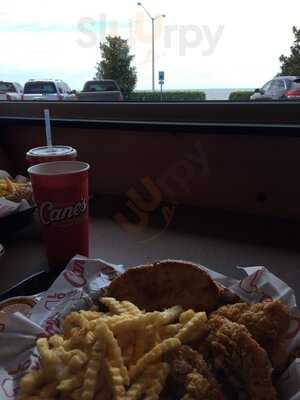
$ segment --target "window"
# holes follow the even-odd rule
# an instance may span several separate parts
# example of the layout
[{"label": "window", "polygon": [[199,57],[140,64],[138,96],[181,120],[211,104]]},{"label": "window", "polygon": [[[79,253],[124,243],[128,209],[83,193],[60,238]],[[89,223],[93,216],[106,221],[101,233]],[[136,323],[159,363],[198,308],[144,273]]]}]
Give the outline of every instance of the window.
[{"label": "window", "polygon": [[283,90],[285,89],[285,85],[284,80],[274,80],[271,86],[271,90]]},{"label": "window", "polygon": [[116,83],[112,81],[90,81],[85,84],[83,91],[86,92],[90,92],[115,91],[119,90],[119,89]]},{"label": "window", "polygon": [[269,91],[273,82],[274,81],[271,81],[267,83],[262,87],[262,91],[265,92]]},{"label": "window", "polygon": [[[74,100],[93,102],[107,101],[154,102],[193,102],[239,100],[243,101],[258,100],[271,89],[270,82],[282,76],[281,82],[273,83],[276,90],[290,90],[292,78],[297,76],[297,60],[300,42],[300,0],[286,0],[283,7],[270,7],[270,2],[258,0],[225,0],[212,0],[202,3],[197,0],[191,0],[185,3],[168,0],[161,2],[146,0],[141,2],[129,0],[103,0],[99,9],[99,1],[73,2],[71,6],[69,0],[44,0],[41,4],[35,0],[2,0],[0,10],[0,41],[5,44],[1,52],[0,79],[6,82],[19,82],[24,88],[25,82],[60,82],[63,93],[74,94]],[[31,86],[31,94],[56,94],[53,85],[38,89]],[[137,79],[131,75],[135,70]],[[108,37],[116,40],[109,43]],[[155,28],[152,33],[152,20]],[[294,25],[298,31],[293,33]],[[294,70],[288,66],[296,66]]]},{"label": "window", "polygon": [[291,80],[286,79],[285,82],[286,89],[290,89],[292,87],[293,83]]},{"label": "window", "polygon": [[57,94],[57,90],[55,84],[52,82],[29,82],[25,84],[24,90],[24,94]]},{"label": "window", "polygon": [[16,92],[15,86],[11,83],[5,82],[0,82],[0,93],[6,93],[10,92],[12,93]]}]

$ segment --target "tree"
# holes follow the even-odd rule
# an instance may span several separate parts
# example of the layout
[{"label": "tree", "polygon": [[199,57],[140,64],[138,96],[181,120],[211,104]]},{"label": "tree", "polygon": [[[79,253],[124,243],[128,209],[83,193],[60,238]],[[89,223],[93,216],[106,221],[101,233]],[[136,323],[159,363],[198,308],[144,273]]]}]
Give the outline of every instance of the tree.
[{"label": "tree", "polygon": [[124,40],[120,37],[107,36],[105,42],[100,44],[101,55],[102,59],[100,63],[97,63],[96,70],[97,70],[95,79],[112,79],[117,81],[125,97],[126,97],[134,90],[137,80],[136,68],[131,65],[135,56],[130,54],[130,49],[126,40]]},{"label": "tree", "polygon": [[299,75],[300,77],[300,29],[297,29],[294,25],[293,30],[293,32],[295,36],[295,39],[292,47],[291,48],[291,55],[289,56],[281,55],[280,60],[281,64],[282,62],[281,69],[281,73],[278,75]]}]

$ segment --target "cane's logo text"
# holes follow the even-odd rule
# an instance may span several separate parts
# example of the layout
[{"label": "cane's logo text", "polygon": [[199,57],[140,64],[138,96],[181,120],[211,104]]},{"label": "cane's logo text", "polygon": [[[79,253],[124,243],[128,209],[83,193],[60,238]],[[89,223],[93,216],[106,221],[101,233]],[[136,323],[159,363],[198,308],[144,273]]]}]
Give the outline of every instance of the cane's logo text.
[{"label": "cane's logo text", "polygon": [[57,223],[61,223],[65,221],[74,219],[82,215],[86,212],[88,204],[86,199],[84,199],[70,206],[60,207],[55,207],[52,202],[45,202],[41,205],[40,210],[40,220],[44,225],[48,225]]}]

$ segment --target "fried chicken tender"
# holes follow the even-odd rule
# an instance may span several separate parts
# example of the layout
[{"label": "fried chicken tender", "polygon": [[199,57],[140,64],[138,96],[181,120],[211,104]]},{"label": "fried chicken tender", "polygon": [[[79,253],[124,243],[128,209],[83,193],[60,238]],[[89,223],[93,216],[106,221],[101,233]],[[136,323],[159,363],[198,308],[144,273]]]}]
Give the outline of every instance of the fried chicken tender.
[{"label": "fried chicken tender", "polygon": [[289,310],[285,305],[278,301],[273,301],[254,304],[240,303],[224,306],[218,309],[213,315],[218,315],[226,318],[233,322],[244,325],[248,330],[256,341],[266,350],[275,368],[285,364],[288,358],[288,355],[285,351],[282,344],[284,338],[288,331],[290,320]]},{"label": "fried chicken tender", "polygon": [[189,399],[202,400],[223,400],[224,397],[220,386],[210,370],[202,355],[196,351],[187,346],[181,346],[180,348],[167,355],[166,358],[170,366],[170,372],[167,384],[169,390],[175,398],[179,396],[182,397],[187,395]]},{"label": "fried chicken tender", "polygon": [[224,375],[226,381],[232,385],[238,391],[245,391],[249,400],[273,400],[277,399],[276,391],[272,383],[272,367],[266,352],[253,338],[245,326],[232,322],[225,318],[215,315],[209,319],[210,333],[207,339],[215,369]]}]

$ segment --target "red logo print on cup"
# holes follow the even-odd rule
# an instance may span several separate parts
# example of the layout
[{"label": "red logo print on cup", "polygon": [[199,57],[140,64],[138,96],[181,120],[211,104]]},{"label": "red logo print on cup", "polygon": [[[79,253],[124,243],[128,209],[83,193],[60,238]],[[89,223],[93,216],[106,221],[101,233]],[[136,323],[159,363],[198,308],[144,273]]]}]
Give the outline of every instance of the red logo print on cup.
[{"label": "red logo print on cup", "polygon": [[55,207],[52,202],[45,202],[41,205],[39,210],[40,218],[42,224],[47,225],[60,223],[77,218],[82,215],[84,215],[87,210],[88,204],[87,200],[84,199],[74,204],[69,206],[59,207]]}]

